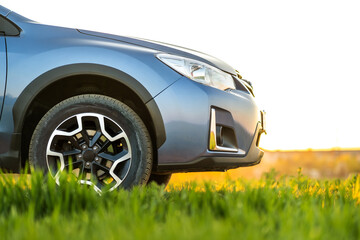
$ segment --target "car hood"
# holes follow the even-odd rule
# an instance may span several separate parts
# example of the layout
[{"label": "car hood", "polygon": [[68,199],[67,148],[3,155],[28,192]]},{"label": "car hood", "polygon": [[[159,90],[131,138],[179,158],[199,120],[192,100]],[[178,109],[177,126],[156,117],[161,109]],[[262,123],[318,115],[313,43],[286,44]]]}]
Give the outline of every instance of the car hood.
[{"label": "car hood", "polygon": [[148,48],[167,53],[181,56],[201,61],[218,68],[233,75],[237,75],[236,71],[230,66],[224,62],[216,58],[206,54],[193,50],[173,45],[150,40],[128,37],[114,35],[84,30],[76,29],[82,34],[84,34],[102,38],[107,39],[115,40],[136,45]]}]

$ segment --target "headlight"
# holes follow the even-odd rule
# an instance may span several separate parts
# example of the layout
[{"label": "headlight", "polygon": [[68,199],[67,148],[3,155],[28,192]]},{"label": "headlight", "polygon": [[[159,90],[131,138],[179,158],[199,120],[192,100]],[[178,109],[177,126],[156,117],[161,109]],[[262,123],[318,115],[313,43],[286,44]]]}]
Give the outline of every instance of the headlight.
[{"label": "headlight", "polygon": [[223,90],[230,89],[235,89],[234,81],[231,75],[224,72],[214,67],[202,62],[195,60],[187,58],[174,55],[166,54],[158,54],[157,58],[170,67],[179,73],[197,82],[213,87]]}]

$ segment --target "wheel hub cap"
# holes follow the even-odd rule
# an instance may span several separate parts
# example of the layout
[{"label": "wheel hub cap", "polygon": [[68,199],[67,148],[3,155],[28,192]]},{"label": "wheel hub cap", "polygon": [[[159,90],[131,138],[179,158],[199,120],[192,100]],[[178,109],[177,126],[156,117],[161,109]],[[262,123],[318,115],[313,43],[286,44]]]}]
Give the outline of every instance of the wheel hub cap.
[{"label": "wheel hub cap", "polygon": [[87,149],[89,150],[85,150],[82,155],[84,160],[84,161],[89,162],[93,162],[95,158],[96,154],[92,149]]}]

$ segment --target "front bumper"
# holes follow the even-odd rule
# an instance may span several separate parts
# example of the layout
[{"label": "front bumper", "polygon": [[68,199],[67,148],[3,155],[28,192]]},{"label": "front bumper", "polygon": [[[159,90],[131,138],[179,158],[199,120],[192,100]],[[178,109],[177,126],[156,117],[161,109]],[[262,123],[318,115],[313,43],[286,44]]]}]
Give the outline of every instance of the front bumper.
[{"label": "front bumper", "polygon": [[229,154],[219,153],[212,153],[207,156],[200,157],[194,161],[190,162],[180,163],[173,163],[159,164],[156,172],[162,173],[163,172],[170,172],[174,173],[179,172],[189,172],[212,171],[223,171],[236,168],[241,167],[251,166],[259,164],[264,154],[264,151],[260,149],[257,145],[259,141],[261,133],[261,124],[259,123],[256,131],[250,148],[246,155],[241,156],[237,156]]},{"label": "front bumper", "polygon": [[234,94],[203,85],[202,85],[183,77],[152,100],[156,102],[163,118],[166,135],[166,139],[164,143],[158,150],[157,164],[155,165],[154,172],[180,172],[203,171],[221,171],[242,166],[248,166],[258,164],[261,160],[264,153],[259,147],[259,142],[260,136],[265,130],[265,115],[259,111],[251,94],[239,91]]}]

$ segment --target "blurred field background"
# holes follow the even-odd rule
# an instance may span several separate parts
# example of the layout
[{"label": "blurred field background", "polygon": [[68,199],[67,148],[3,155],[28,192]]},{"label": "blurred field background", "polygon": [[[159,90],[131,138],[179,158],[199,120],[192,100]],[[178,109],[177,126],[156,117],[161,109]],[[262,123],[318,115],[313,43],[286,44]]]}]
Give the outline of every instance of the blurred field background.
[{"label": "blurred field background", "polygon": [[130,191],[122,190],[105,193],[101,196],[85,187],[67,179],[72,178],[61,178],[60,187],[50,177],[45,179],[40,172],[27,175],[0,174],[0,239],[57,239],[61,240],[80,239],[229,239],[316,239],[360,239],[360,150],[313,150],[309,149],[305,151],[266,151],[263,160],[259,165],[220,172],[184,173],[174,174],[168,186],[158,186],[136,187]]},{"label": "blurred field background", "polygon": [[145,187],[135,187],[130,192],[122,189],[100,195],[68,177],[60,178],[61,182],[59,187],[51,177],[46,178],[39,172],[27,175],[0,174],[0,239],[57,239],[61,240],[80,239],[223,239],[315,239],[360,239],[360,151],[352,150],[342,150],[316,151],[311,149],[304,151],[267,151],[262,162],[256,166],[236,169],[224,172],[190,173],[174,174],[168,187],[153,185]]},{"label": "blurred field background", "polygon": [[296,176],[299,168],[301,168],[304,175],[315,179],[343,178],[344,179],[353,174],[360,173],[360,149],[355,149],[345,150],[341,149],[321,150],[317,150],[307,149],[309,150],[285,151],[266,151],[263,160],[259,165],[235,169],[224,172],[183,173],[173,174],[170,183],[174,183],[179,184],[190,181],[205,181],[209,180],[213,181],[222,182],[228,179],[236,180],[240,178],[247,179],[260,179],[266,172],[274,171],[279,176],[285,175],[288,176]]},{"label": "blurred field background", "polygon": [[134,187],[130,192],[122,189],[100,195],[83,185],[79,185],[71,175],[65,175],[61,179],[58,187],[51,177],[45,178],[40,172],[31,174],[31,178],[22,174],[16,179],[9,175],[0,174],[0,239],[78,239],[195,239],[254,239],[312,239],[317,240],[360,239],[360,175],[350,176],[346,179],[316,180],[305,177],[300,170],[295,177],[275,177],[272,170],[258,180],[237,179],[236,181],[229,179],[217,184],[211,181],[201,183],[197,181],[179,185],[171,184],[166,188],[154,184],[146,187]]}]

